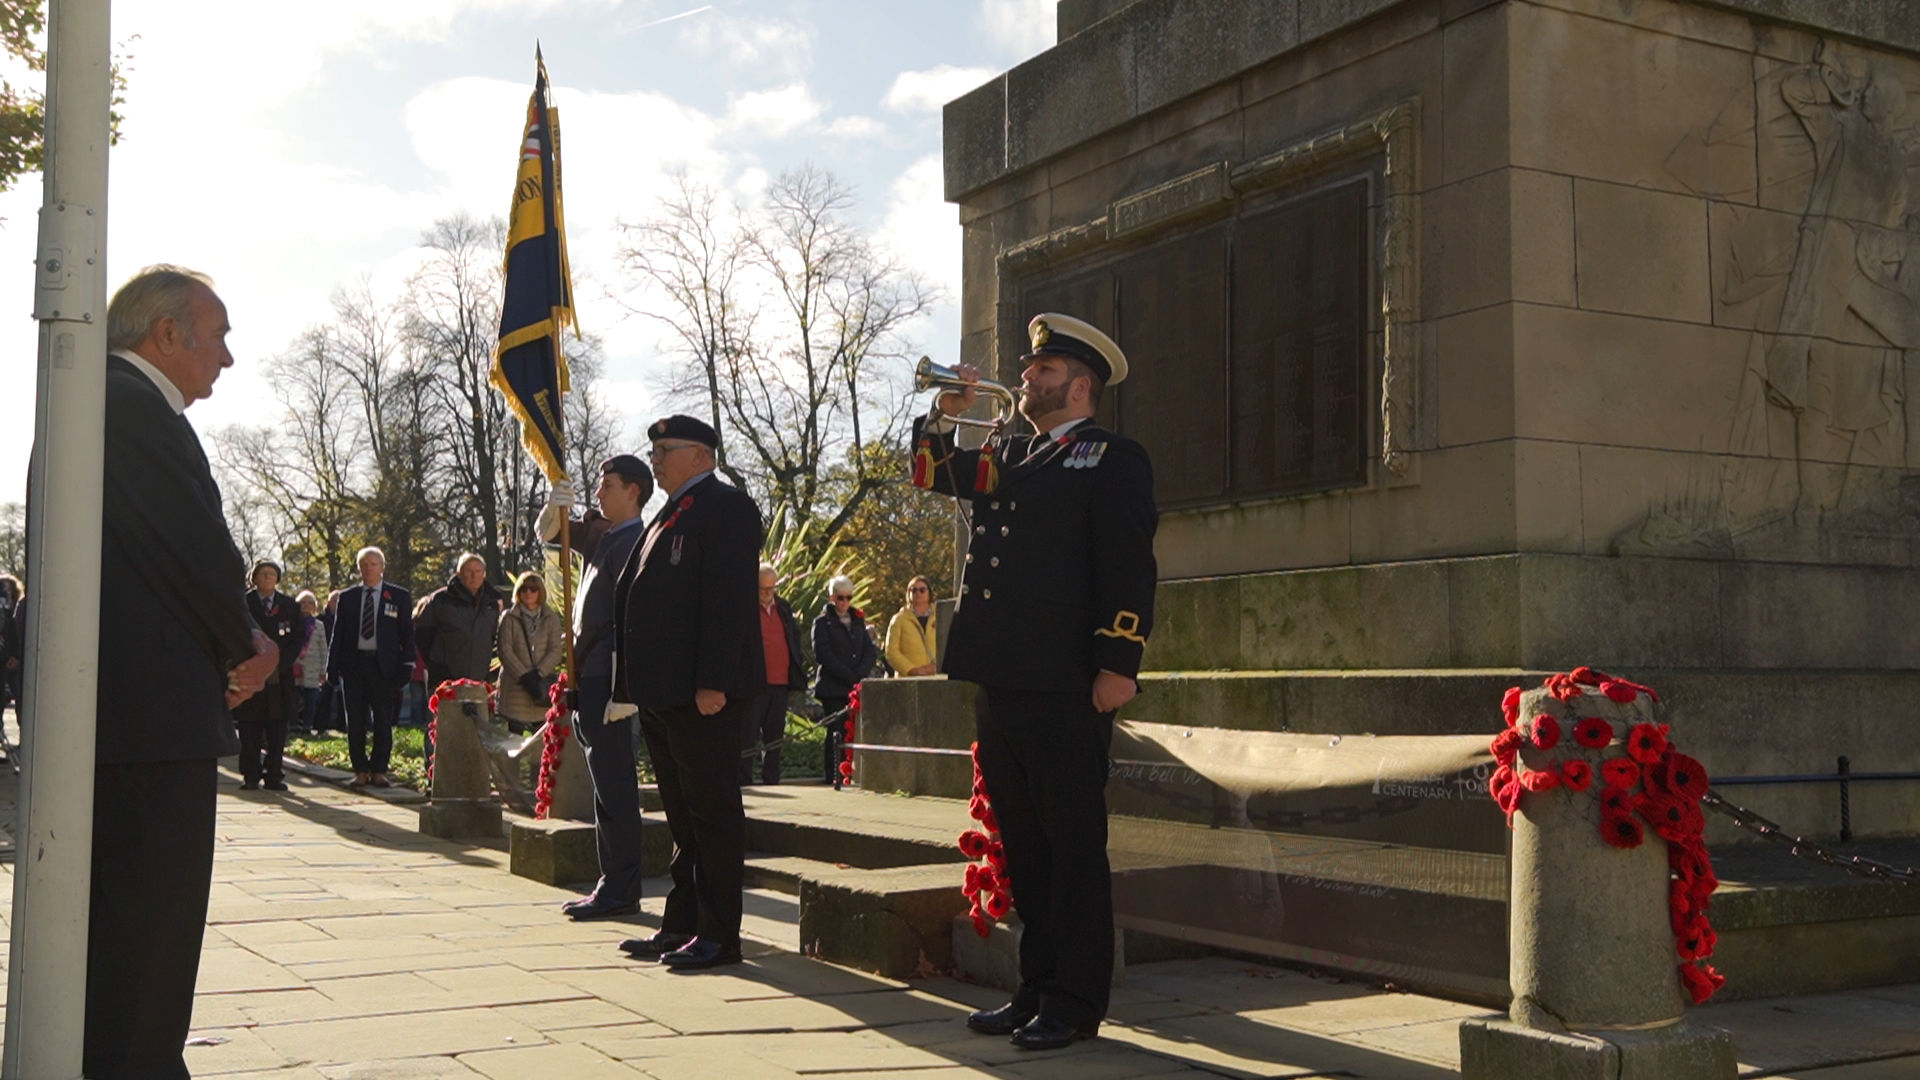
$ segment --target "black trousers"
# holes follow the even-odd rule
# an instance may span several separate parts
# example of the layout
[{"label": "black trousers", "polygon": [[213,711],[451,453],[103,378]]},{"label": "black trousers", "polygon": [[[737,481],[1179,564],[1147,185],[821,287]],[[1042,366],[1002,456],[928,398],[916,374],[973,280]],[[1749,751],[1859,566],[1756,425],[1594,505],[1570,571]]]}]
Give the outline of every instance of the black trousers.
[{"label": "black trousers", "polygon": [[295,690],[290,680],[283,678],[268,685],[233,709],[240,746],[239,765],[243,780],[251,784],[263,778],[273,783],[284,780],[283,760]]},{"label": "black trousers", "polygon": [[1020,947],[1020,986],[1014,1001],[1077,1027],[1094,1027],[1107,1013],[1115,955],[1105,796],[1114,714],[1094,712],[1088,691],[1054,694],[982,687],[975,700],[979,766],[1000,828],[1015,906],[1024,927]]},{"label": "black trousers", "polygon": [[[837,789],[842,785],[839,767],[842,757],[842,745],[845,740],[845,719],[841,718],[827,723],[823,751],[825,757],[823,779]],[[821,705],[823,718],[830,717],[846,708],[850,702],[850,695],[823,695],[816,693],[816,699]]]},{"label": "black trousers", "polygon": [[[754,783],[754,758],[746,752],[757,745],[770,747],[784,736],[787,708],[787,688],[783,686],[770,686],[755,698],[745,711],[742,729],[742,754],[739,766],[739,781],[743,786]],[[780,748],[774,747],[760,752],[759,783],[771,785],[779,783],[782,773]]]},{"label": "black trousers", "polygon": [[579,687],[579,704],[574,728],[584,749],[594,791],[595,835],[600,877],[593,894],[622,903],[641,899],[642,862],[641,817],[635,761],[634,720],[631,716],[608,724],[601,721],[611,694],[611,676],[582,676]]},{"label": "black trousers", "polygon": [[[376,655],[371,652],[359,652],[349,663],[342,677],[348,744],[352,767],[356,773],[386,773],[389,767],[394,724],[398,711],[400,690],[380,670]],[[371,749],[366,746],[371,731]]]},{"label": "black trousers", "polygon": [[667,823],[675,845],[670,870],[673,884],[664,902],[662,929],[670,933],[691,934],[726,947],[739,944],[744,878],[745,820],[737,774],[742,716],[751,703],[749,699],[730,699],[716,715],[702,716],[694,705],[641,709],[641,727],[652,761]]},{"label": "black trousers", "polygon": [[215,759],[96,766],[83,1071],[92,1080],[181,1080],[190,1076],[182,1055],[190,1024],[213,866],[217,772]]}]

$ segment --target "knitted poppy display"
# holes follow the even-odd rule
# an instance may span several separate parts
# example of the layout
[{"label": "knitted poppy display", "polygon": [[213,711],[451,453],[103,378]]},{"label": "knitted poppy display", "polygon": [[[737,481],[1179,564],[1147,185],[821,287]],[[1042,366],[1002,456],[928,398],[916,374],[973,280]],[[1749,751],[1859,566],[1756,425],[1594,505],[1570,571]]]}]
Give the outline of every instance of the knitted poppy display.
[{"label": "knitted poppy display", "polygon": [[971,746],[973,762],[972,794],[968,804],[969,815],[978,826],[960,834],[957,844],[969,862],[965,869],[962,890],[969,901],[972,926],[981,938],[989,936],[993,923],[1005,917],[1014,908],[1011,883],[1006,871],[1003,843],[978,763],[978,743]]},{"label": "knitted poppy display", "polygon": [[[1501,704],[1504,729],[1489,744],[1497,765],[1488,780],[1488,793],[1511,824],[1527,798],[1589,797],[1596,800],[1598,834],[1607,846],[1624,850],[1641,846],[1649,832],[1666,842],[1669,872],[1668,908],[1680,981],[1695,1004],[1707,1001],[1726,981],[1707,961],[1718,942],[1707,913],[1709,899],[1719,884],[1703,839],[1704,823],[1701,802],[1708,792],[1709,778],[1702,764],[1672,747],[1666,723],[1632,723],[1619,743],[1625,755],[1602,758],[1598,754],[1615,745],[1615,724],[1600,716],[1567,717],[1582,702],[1598,697],[1619,705],[1633,704],[1643,696],[1656,705],[1659,696],[1643,685],[1584,666],[1541,681],[1550,699],[1534,716],[1524,718],[1520,687],[1507,690]],[[1561,746],[1562,724],[1571,722],[1571,746]]]},{"label": "knitted poppy display", "polygon": [[543,742],[535,791],[535,816],[539,819],[546,819],[551,811],[554,789],[554,780],[559,770],[565,743],[571,732],[570,713],[566,706],[567,673],[561,672],[549,690],[549,706],[542,731]]},{"label": "knitted poppy display", "polygon": [[[437,744],[437,713],[443,703],[456,697],[459,686],[483,686],[487,691],[490,711],[497,711],[497,691],[493,684],[469,679],[445,680],[435,688],[428,698],[428,721],[425,741],[429,747]],[[433,758],[429,757],[426,764],[425,775],[430,782],[433,777]]]}]

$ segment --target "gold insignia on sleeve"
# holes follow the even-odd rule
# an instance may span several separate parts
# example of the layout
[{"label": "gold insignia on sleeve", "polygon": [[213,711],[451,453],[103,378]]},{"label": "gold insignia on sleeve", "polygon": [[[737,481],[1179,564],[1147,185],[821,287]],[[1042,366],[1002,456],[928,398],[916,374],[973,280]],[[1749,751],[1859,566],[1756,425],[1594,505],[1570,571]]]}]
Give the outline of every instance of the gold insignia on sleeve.
[{"label": "gold insignia on sleeve", "polygon": [[1035,319],[1029,327],[1031,346],[1034,350],[1038,350],[1050,340],[1052,330],[1044,319]]},{"label": "gold insignia on sleeve", "polygon": [[1140,619],[1137,613],[1122,609],[1116,615],[1111,627],[1094,630],[1096,636],[1110,637],[1130,641],[1144,646],[1146,639],[1138,633]]}]

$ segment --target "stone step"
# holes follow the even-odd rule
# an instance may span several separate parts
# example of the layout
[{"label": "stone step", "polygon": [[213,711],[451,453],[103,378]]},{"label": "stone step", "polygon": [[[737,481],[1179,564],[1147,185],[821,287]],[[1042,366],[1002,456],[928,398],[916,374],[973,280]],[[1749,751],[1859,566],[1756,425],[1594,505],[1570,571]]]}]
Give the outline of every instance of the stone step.
[{"label": "stone step", "polygon": [[846,865],[790,856],[749,854],[745,864],[745,880],[748,888],[769,890],[797,897],[801,890],[801,881],[804,876],[839,869],[847,869]]}]

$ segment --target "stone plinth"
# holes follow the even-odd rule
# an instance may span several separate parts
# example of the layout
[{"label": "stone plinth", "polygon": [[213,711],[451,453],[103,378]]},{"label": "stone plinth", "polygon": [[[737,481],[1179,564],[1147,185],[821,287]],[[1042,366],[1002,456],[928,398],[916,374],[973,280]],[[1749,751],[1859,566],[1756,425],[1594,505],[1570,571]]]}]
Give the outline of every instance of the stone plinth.
[{"label": "stone plinth", "polygon": [[949,969],[953,962],[951,926],[955,917],[966,910],[969,903],[961,891],[962,867],[953,864],[885,870],[836,870],[807,874],[799,883],[801,950],[817,958],[895,978]]},{"label": "stone plinth", "polygon": [[443,700],[435,715],[435,747],[430,802],[420,808],[419,831],[441,837],[499,837],[503,830],[502,808],[493,793],[491,768],[481,732],[491,726],[489,706],[484,688],[468,685],[457,688],[454,698]]},{"label": "stone plinth", "polygon": [[[599,869],[594,826],[589,822],[543,819],[514,815],[508,819],[507,830],[511,873],[547,884],[591,883],[599,879]],[[671,855],[672,841],[663,819],[643,818],[641,835],[643,876],[665,875]]]},{"label": "stone plinth", "polygon": [[[1637,847],[1609,846],[1596,827],[1600,759],[1622,755],[1621,744],[1607,751],[1581,749],[1574,743],[1570,724],[1548,752],[1523,744],[1515,771],[1557,768],[1560,761],[1585,760],[1593,767],[1595,789],[1576,792],[1561,788],[1523,794],[1513,820],[1509,982],[1513,996],[1508,1023],[1468,1021],[1460,1029],[1463,1080],[1529,1080],[1536,1077],[1603,1080],[1733,1080],[1738,1070],[1732,1042],[1726,1032],[1689,1021],[1668,914],[1669,869],[1666,842],[1648,829]],[[1653,702],[1646,694],[1621,704],[1590,690],[1568,708],[1539,688],[1521,697],[1521,732],[1539,715],[1599,717],[1611,723],[1622,742],[1631,725],[1654,722]]]}]

